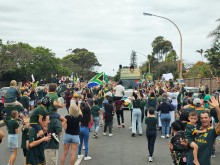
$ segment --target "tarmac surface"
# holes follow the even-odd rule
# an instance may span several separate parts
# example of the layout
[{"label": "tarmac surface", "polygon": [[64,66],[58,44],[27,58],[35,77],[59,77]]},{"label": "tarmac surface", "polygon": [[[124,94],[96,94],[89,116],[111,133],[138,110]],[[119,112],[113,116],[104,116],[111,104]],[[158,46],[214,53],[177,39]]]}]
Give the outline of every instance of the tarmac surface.
[{"label": "tarmac surface", "polygon": [[[103,127],[100,127],[97,139],[92,137],[92,133],[90,133],[89,146],[89,155],[93,158],[87,162],[83,158],[76,161],[75,165],[137,165],[144,165],[148,164],[161,165],[173,165],[171,158],[168,147],[168,143],[171,138],[163,139],[160,136],[160,131],[157,131],[157,137],[155,145],[154,156],[154,162],[148,162],[148,158],[147,139],[145,133],[147,132],[145,131],[146,127],[144,123],[143,128],[143,135],[141,136],[131,137],[131,130],[128,128],[131,126],[130,117],[130,111],[124,111],[125,119],[125,128],[117,128],[116,114],[114,117],[114,128],[112,137],[106,136],[102,135]],[[5,126],[0,128],[5,132],[6,136],[3,141],[0,145],[0,165],[7,165],[8,160],[10,155],[7,145],[7,131]],[[220,140],[216,140],[216,158],[212,158],[212,165],[220,165]],[[24,161],[23,152],[21,148],[18,148],[18,154],[16,160],[15,165],[23,165]],[[58,165],[60,164],[60,160],[63,148],[63,135],[61,135],[60,144]],[[66,115],[67,113],[65,109],[59,109],[59,114]],[[68,165],[70,158],[68,154],[65,164]],[[21,143],[21,132],[19,132],[19,147]],[[84,154],[84,151],[81,152]]]}]

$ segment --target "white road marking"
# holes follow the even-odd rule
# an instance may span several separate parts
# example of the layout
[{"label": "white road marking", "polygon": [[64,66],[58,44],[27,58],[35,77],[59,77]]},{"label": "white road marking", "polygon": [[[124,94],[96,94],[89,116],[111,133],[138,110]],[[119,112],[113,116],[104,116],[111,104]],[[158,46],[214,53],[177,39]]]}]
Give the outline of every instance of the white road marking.
[{"label": "white road marking", "polygon": [[78,158],[77,161],[76,160],[75,165],[79,165],[81,162],[83,158],[82,156],[79,160]]}]

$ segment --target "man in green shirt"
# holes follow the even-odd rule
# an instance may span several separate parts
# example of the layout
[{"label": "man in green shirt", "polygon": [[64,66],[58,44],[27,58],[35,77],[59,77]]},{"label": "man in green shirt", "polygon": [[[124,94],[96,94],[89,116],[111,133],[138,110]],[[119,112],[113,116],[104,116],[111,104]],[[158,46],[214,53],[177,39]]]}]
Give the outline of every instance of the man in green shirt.
[{"label": "man in green shirt", "polygon": [[[58,157],[59,143],[53,138],[45,144],[44,148],[45,160],[46,164],[51,165],[49,164],[57,165],[58,159]],[[56,118],[52,118],[50,121],[50,123],[48,125],[48,133],[50,134],[54,134],[54,133],[59,136],[62,132],[62,126],[60,120]]]},{"label": "man in green shirt", "polygon": [[[27,142],[27,147],[28,151],[26,157],[26,163],[29,165],[45,165],[44,147],[45,143],[46,142],[47,142],[51,139],[51,135],[49,133],[48,135],[41,138],[37,138],[37,133],[36,129],[30,127],[29,138]],[[47,127],[49,122],[50,122],[49,116],[47,116],[43,119],[44,121],[44,126]]]},{"label": "man in green shirt", "polygon": [[[206,129],[208,131],[202,134],[197,134],[195,137],[195,142],[198,146],[199,150],[198,151],[198,157],[200,165],[211,165],[211,157],[213,146],[214,143],[217,136],[220,135],[220,126],[219,122],[215,128],[211,128],[210,126],[211,118],[210,113],[207,111],[205,111],[200,114],[201,126],[202,130]],[[220,119],[220,110],[218,101],[217,101],[213,96],[209,102],[210,105],[215,108],[218,116],[218,119]],[[193,156],[192,149],[190,149],[187,156],[187,165],[193,165]]]}]

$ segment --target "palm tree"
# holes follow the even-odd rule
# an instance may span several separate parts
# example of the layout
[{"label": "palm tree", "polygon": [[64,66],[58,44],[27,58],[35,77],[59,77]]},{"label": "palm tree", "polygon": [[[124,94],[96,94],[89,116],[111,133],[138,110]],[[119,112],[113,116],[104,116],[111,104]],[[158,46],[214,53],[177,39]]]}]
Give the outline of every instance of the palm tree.
[{"label": "palm tree", "polygon": [[203,51],[204,53],[203,49],[199,49],[201,50],[196,50],[196,52],[200,54],[202,58],[202,63],[203,61]]},{"label": "palm tree", "polygon": [[[220,24],[219,24],[216,29],[210,32],[208,36],[209,37],[213,38],[213,42],[214,44],[220,40]],[[215,21],[219,21],[220,23],[220,18]]]}]

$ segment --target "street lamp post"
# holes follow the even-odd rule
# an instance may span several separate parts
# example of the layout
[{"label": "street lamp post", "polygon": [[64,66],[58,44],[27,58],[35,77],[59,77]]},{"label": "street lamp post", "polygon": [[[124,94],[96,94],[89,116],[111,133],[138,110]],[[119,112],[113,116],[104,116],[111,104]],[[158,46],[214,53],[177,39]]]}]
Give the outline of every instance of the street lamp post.
[{"label": "street lamp post", "polygon": [[139,52],[137,52],[133,50],[132,51],[134,52],[142,55],[146,57],[148,60],[149,66],[148,64],[149,75],[150,73],[150,61],[148,57],[144,54]]},{"label": "street lamp post", "polygon": [[153,16],[165,19],[172,23],[177,29],[179,33],[180,37],[180,53],[179,68],[179,78],[182,79],[183,78],[182,75],[182,35],[178,27],[174,22],[167,18],[162,16],[155,15],[150,13],[145,13],[144,11],[143,15],[149,16]]}]

